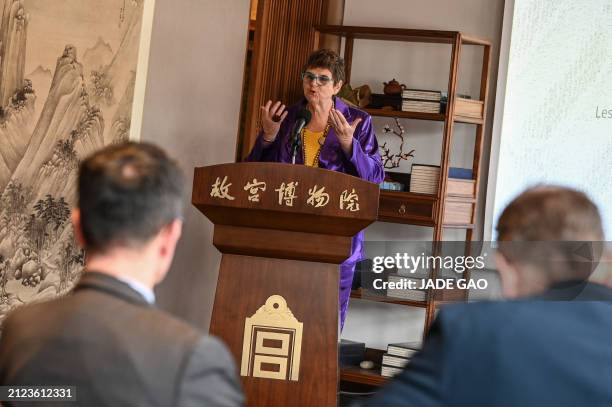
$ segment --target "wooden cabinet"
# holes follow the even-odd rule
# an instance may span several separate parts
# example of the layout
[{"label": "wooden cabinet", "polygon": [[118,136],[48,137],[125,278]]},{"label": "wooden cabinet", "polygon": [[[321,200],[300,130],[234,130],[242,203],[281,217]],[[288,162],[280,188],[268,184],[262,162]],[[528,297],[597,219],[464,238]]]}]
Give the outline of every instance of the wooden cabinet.
[{"label": "wooden cabinet", "polygon": [[[359,52],[354,40],[365,40],[451,44],[450,66],[447,91],[448,99],[446,111],[439,114],[396,111],[377,109],[364,109],[372,116],[390,117],[415,120],[444,122],[440,161],[440,176],[436,195],[381,190],[378,217],[378,221],[399,223],[432,227],[432,241],[442,241],[444,229],[465,229],[466,250],[469,254],[474,229],[477,206],[483,204],[478,200],[485,125],[491,51],[490,42],[455,31],[423,30],[367,27],[321,25],[315,27],[316,36],[315,49],[319,46],[318,38],[322,35],[334,35],[344,38],[344,54],[347,82],[350,82],[353,52]],[[474,146],[472,166],[473,180],[459,181],[448,178],[454,123],[466,123],[474,126]],[[457,97],[457,86],[461,49],[466,46],[483,47],[480,92],[474,100]],[[426,309],[425,332],[432,322],[437,306],[447,301],[455,301],[467,298],[467,291],[436,291],[430,289],[426,301],[412,301],[369,295],[357,289],[351,293],[352,298],[421,307]],[[387,380],[374,372],[355,369],[341,371],[341,380],[375,386],[383,384]],[[370,349],[368,354],[377,360],[382,354],[381,350]],[[434,269],[431,276],[435,278],[438,272]]]},{"label": "wooden cabinet", "polygon": [[390,191],[381,191],[378,220],[383,221],[402,223],[425,226],[435,226],[435,221],[437,198],[432,195],[409,193]]}]

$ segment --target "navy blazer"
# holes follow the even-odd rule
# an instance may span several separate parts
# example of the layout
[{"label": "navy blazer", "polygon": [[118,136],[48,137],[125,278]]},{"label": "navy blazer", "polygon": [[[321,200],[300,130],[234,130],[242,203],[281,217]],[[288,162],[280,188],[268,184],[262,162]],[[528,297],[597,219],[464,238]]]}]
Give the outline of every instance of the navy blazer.
[{"label": "navy blazer", "polygon": [[[441,310],[429,333],[422,352],[416,355],[405,370],[374,396],[366,402],[366,406],[487,406],[553,407],[568,406],[612,406],[612,289],[596,284],[585,284],[567,289],[554,289],[539,297],[526,300],[471,303],[450,306]],[[576,297],[577,289],[580,296],[570,301],[558,301]]]}]

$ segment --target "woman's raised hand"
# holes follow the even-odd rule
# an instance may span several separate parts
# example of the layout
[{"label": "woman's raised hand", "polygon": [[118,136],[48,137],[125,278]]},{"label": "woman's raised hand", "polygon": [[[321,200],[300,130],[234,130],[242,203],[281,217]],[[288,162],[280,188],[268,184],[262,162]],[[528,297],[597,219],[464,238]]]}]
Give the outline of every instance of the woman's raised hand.
[{"label": "woman's raised hand", "polygon": [[261,111],[263,134],[264,140],[268,142],[273,142],[276,138],[282,122],[287,117],[287,112],[285,109],[285,105],[278,101],[272,105],[272,101],[270,100],[263,106],[261,106]]},{"label": "woman's raised hand", "polygon": [[353,136],[357,127],[362,120],[362,118],[358,118],[349,124],[343,114],[339,111],[335,109],[330,110],[329,121],[335,131],[341,147],[349,157],[352,153]]}]

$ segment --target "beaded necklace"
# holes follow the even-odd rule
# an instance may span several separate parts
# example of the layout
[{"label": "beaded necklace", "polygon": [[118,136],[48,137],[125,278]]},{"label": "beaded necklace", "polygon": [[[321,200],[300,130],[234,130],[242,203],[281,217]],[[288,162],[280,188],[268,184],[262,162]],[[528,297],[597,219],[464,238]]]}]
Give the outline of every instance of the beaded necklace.
[{"label": "beaded necklace", "polygon": [[[321,148],[325,142],[326,138],[331,126],[328,119],[326,126],[322,135],[318,138],[319,147],[315,155],[313,162],[313,166],[318,168],[319,164],[319,157]],[[306,166],[305,147],[305,126],[300,134],[302,144],[303,162]],[[333,96],[332,101],[332,109],[335,108],[335,96]]]},{"label": "beaded necklace", "polygon": [[[318,167],[319,163],[319,159],[320,151],[326,139],[328,133],[331,127],[331,126],[328,122],[323,133],[318,139],[319,148],[318,148],[313,161],[313,167]],[[302,146],[303,160],[304,165],[306,165],[305,138],[305,128],[303,128],[300,134]]]}]

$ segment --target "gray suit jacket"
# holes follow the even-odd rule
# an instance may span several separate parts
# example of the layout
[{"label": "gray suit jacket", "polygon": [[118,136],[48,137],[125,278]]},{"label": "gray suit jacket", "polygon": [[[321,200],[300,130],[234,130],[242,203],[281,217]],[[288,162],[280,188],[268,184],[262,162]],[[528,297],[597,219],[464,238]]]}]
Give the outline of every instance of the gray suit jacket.
[{"label": "gray suit jacket", "polygon": [[219,340],[202,334],[190,326],[148,304],[141,295],[122,282],[101,273],[86,272],[71,295],[50,302],[21,307],[6,319],[0,344],[0,385],[76,385],[77,402],[68,402],[67,406],[185,406],[238,406],[244,403],[232,356]]}]

